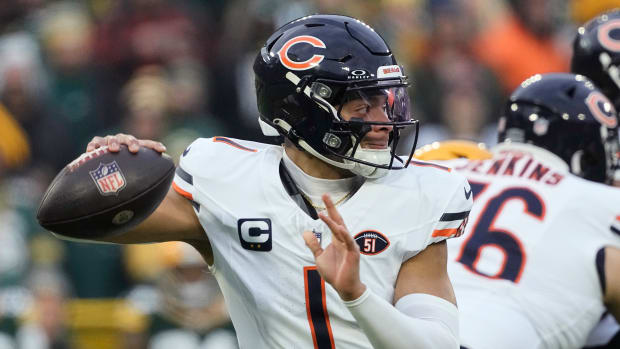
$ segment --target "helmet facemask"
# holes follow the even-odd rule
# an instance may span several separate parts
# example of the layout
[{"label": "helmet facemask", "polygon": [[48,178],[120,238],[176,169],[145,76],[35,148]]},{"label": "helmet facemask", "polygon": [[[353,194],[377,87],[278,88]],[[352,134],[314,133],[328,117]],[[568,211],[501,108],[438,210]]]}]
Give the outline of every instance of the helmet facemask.
[{"label": "helmet facemask", "polygon": [[[293,83],[298,82],[298,94],[304,94],[303,98],[309,98],[323,115],[316,120],[328,120],[321,138],[303,137],[296,141],[299,146],[313,155],[330,164],[368,178],[376,178],[384,176],[390,169],[401,169],[407,167],[415,149],[417,141],[417,120],[411,120],[409,112],[409,98],[406,90],[407,86],[406,78],[388,79],[357,82],[343,82],[324,79],[317,79],[313,81],[303,81],[290,72],[287,76]],[[416,126],[416,134],[414,143],[406,161],[394,153],[400,139],[400,130],[410,126]],[[385,148],[362,148],[364,138],[374,127],[382,127],[389,128],[389,137]],[[359,111],[351,111],[349,107],[353,103]],[[275,119],[274,123],[281,124],[282,120]],[[361,111],[366,106],[369,112],[365,113]],[[382,117],[379,110],[384,111]]]},{"label": "helmet facemask", "polygon": [[619,57],[612,58],[607,52],[602,52],[599,56],[599,62],[601,66],[602,72],[608,76],[610,83],[604,84],[600,86],[601,89],[604,94],[609,97],[616,108],[620,107],[620,67]]}]

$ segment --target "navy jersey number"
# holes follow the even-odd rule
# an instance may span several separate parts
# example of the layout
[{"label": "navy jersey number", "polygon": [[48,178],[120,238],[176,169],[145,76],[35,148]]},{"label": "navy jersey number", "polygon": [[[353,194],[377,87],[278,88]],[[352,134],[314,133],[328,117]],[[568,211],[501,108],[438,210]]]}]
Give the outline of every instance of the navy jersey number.
[{"label": "navy jersey number", "polygon": [[[504,190],[495,196],[488,200],[473,228],[472,233],[464,244],[457,260],[473,273],[490,278],[507,280],[518,283],[526,263],[526,254],[517,235],[511,231],[493,226],[496,219],[500,216],[505,204],[513,200],[519,200],[523,202],[523,213],[542,221],[545,215],[545,205],[540,196],[528,188],[520,187],[512,187]],[[489,275],[478,270],[476,265],[480,257],[482,249],[490,246],[500,249],[504,256],[503,263],[496,274]],[[479,190],[487,187],[475,186]]]}]

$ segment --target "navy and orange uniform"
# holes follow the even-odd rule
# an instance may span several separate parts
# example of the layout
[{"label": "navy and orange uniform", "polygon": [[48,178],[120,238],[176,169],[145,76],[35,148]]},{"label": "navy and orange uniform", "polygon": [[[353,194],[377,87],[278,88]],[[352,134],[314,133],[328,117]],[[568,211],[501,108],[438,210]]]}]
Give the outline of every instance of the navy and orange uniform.
[{"label": "navy and orange uniform", "polygon": [[454,287],[459,308],[461,344],[469,348],[579,348],[583,346],[591,329],[596,325],[605,311],[603,302],[604,282],[603,272],[604,246],[620,247],[620,189],[580,178],[571,174],[565,162],[552,153],[540,148],[520,143],[503,143],[492,149],[494,158],[485,160],[461,159],[438,163],[450,166],[467,177],[473,190],[474,201],[469,224],[462,238],[448,241],[449,260],[448,271]]},{"label": "navy and orange uniform", "polygon": [[[330,229],[321,221],[311,218],[288,194],[279,176],[279,167],[283,154],[283,147],[220,137],[207,139],[198,139],[189,146],[181,158],[173,186],[176,191],[190,200],[212,246],[214,261],[210,268],[223,292],[242,348],[371,348],[370,344],[333,288],[321,279],[314,265],[314,258],[302,239],[303,231],[313,231],[325,247],[332,239]],[[416,161],[405,170],[391,171],[383,178],[366,180],[351,198],[337,208],[361,249],[360,275],[362,281],[376,294],[392,303],[395,284],[401,264],[430,245],[461,234],[472,204],[471,189],[464,177],[442,166]]]}]

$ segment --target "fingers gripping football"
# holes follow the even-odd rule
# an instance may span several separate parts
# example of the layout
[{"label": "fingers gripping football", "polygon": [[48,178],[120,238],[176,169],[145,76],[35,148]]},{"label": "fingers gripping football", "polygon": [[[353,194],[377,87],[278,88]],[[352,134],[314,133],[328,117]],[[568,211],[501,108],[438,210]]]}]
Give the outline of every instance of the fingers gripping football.
[{"label": "fingers gripping football", "polygon": [[86,152],[88,152],[107,145],[110,152],[116,152],[120,151],[120,145],[126,145],[131,153],[137,153],[141,147],[149,148],[161,153],[166,151],[166,147],[160,142],[149,140],[140,140],[132,135],[120,133],[115,135],[109,135],[104,137],[96,136],[88,143]]}]

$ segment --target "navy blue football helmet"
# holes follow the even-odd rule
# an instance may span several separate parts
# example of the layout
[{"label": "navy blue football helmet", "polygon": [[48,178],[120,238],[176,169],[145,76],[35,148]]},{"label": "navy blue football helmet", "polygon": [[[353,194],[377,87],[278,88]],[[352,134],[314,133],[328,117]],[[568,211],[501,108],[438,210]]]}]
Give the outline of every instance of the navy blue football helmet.
[{"label": "navy blue football helmet", "polygon": [[571,62],[571,71],[576,74],[580,74],[585,76],[592,80],[603,93],[613,102],[616,109],[620,109],[620,8],[612,11],[605,13],[591,20],[583,26],[578,28],[576,36],[573,43],[573,56]]},{"label": "navy blue football helmet", "polygon": [[499,141],[529,143],[551,151],[565,161],[569,165],[571,173],[592,181],[610,183],[618,165],[617,153],[620,147],[618,135],[618,116],[612,103],[585,76],[563,73],[533,75],[525,81],[512,94],[507,102],[499,124]]},{"label": "navy blue football helmet", "polygon": [[[292,21],[278,29],[267,41],[255,59],[254,68],[259,121],[264,134],[268,136],[283,135],[298,147],[330,164],[369,178],[381,177],[391,169],[400,169],[407,166],[415,148],[415,141],[406,161],[394,153],[400,138],[401,129],[415,125],[417,141],[418,122],[410,117],[407,79],[384,40],[369,26],[354,18],[335,15],[312,15]],[[342,107],[348,101],[356,99],[367,99],[381,94],[387,121],[372,121],[356,118],[347,121],[341,114]],[[374,124],[391,127],[388,149],[364,149],[359,144]]]}]

